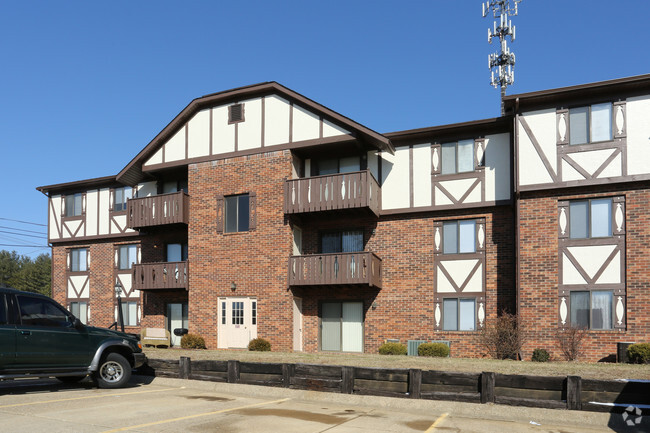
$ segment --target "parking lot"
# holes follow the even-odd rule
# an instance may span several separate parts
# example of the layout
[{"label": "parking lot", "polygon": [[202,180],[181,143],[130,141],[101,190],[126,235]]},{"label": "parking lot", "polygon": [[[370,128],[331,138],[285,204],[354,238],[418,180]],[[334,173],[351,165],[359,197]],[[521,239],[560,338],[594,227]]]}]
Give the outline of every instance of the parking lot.
[{"label": "parking lot", "polygon": [[16,432],[114,432],[121,431],[144,432],[326,432],[330,433],[353,432],[533,432],[578,432],[613,431],[606,428],[611,416],[605,414],[457,403],[346,395],[250,386],[167,379],[136,378],[128,388],[114,390],[96,389],[89,380],[73,386],[60,384],[55,380],[19,380],[0,382],[0,412],[2,419],[0,430]]}]

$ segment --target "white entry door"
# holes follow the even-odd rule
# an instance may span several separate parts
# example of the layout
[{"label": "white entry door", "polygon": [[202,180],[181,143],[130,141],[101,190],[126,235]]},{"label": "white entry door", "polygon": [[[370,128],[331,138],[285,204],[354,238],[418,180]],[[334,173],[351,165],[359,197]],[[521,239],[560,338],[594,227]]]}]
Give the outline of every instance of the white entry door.
[{"label": "white entry door", "polygon": [[246,348],[251,339],[257,338],[257,303],[256,298],[244,297],[230,297],[226,298],[219,298],[218,331],[218,348]]}]

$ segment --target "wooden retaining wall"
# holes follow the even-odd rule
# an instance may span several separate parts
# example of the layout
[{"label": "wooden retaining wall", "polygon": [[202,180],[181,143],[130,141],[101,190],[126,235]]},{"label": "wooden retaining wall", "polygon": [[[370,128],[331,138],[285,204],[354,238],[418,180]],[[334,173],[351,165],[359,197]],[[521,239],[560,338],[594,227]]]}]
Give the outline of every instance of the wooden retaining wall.
[{"label": "wooden retaining wall", "polygon": [[178,361],[154,359],[149,359],[148,364],[137,370],[140,374],[164,377],[269,386],[337,393],[480,403],[489,403],[546,408],[614,412],[630,405],[645,405],[643,411],[650,415],[650,381],[636,380],[601,380],[583,379],[577,376],[559,377],[497,374],[492,372],[468,373],[412,369],[390,369],[304,364],[254,363],[234,361],[193,361],[188,357],[181,357]]}]

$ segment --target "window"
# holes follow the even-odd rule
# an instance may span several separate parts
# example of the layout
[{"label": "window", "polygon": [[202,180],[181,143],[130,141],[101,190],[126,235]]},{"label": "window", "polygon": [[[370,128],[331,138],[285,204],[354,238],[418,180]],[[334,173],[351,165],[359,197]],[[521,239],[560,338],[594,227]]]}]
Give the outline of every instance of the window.
[{"label": "window", "polygon": [[606,237],[612,236],[612,198],[597,199],[577,201],[573,201],[569,203],[570,226],[570,238],[575,239]]},{"label": "window", "polygon": [[450,331],[475,331],[475,299],[471,298],[448,298],[443,300],[443,330]]},{"label": "window", "polygon": [[121,301],[122,312],[122,316],[124,321],[124,326],[137,326],[137,302],[133,301]]},{"label": "window", "polygon": [[476,220],[462,220],[460,221],[451,221],[443,223],[443,254],[472,253],[476,252]]},{"label": "window", "polygon": [[474,140],[470,139],[471,140],[461,140],[457,142],[449,143],[445,143],[441,145],[442,162],[441,165],[441,174],[450,174],[474,171]]},{"label": "window", "polygon": [[88,260],[87,262],[88,248],[77,248],[70,250],[70,271],[75,272],[84,272],[88,270]]},{"label": "window", "polygon": [[9,323],[8,319],[8,315],[6,303],[4,294],[0,294],[0,325],[5,325]]},{"label": "window", "polygon": [[229,196],[225,198],[225,232],[229,233],[232,232],[241,232],[249,230],[249,197],[248,193],[243,195]]},{"label": "window", "polygon": [[613,329],[613,291],[572,291],[570,295],[570,314],[572,327],[573,326],[589,329]]},{"label": "window", "polygon": [[234,104],[228,107],[229,118],[228,123],[234,123],[243,122],[244,120],[244,105],[240,103],[241,104]]},{"label": "window", "polygon": [[232,325],[244,325],[244,302],[240,301],[232,302]]},{"label": "window", "polygon": [[224,301],[222,301],[221,306],[221,310],[222,324],[225,325],[226,323],[226,302]]},{"label": "window", "polygon": [[122,270],[127,269],[131,269],[133,264],[138,264],[137,251],[137,245],[120,245],[118,248],[118,268]]},{"label": "window", "polygon": [[353,157],[335,158],[316,160],[314,164],[315,172],[318,175],[325,175],[341,173],[346,173],[360,171],[361,167],[361,160],[359,156],[351,156]]},{"label": "window", "polygon": [[114,189],[114,201],[113,210],[117,212],[122,211],[126,211],[127,207],[127,200],[133,198],[133,187],[122,187]]},{"label": "window", "polygon": [[173,244],[167,244],[167,262],[177,262],[186,261],[188,256],[188,248],[186,243],[180,244],[182,243],[177,243]]},{"label": "window", "polygon": [[162,185],[162,194],[175,193],[175,192],[184,191],[186,194],[188,191],[188,184],[187,180],[175,180],[173,181],[165,181]]},{"label": "window", "polygon": [[78,216],[82,215],[82,193],[77,193],[77,194],[65,196],[65,216],[67,217]]},{"label": "window", "polygon": [[356,252],[363,251],[363,230],[349,230],[351,231],[346,231],[323,233],[321,237],[321,250],[322,254],[348,252]]},{"label": "window", "polygon": [[612,103],[602,103],[584,107],[580,107],[569,109],[569,122],[570,128],[569,145],[575,145],[612,140]]},{"label": "window", "polygon": [[255,325],[257,324],[257,303],[256,301],[252,301],[251,307],[252,309],[252,324]]},{"label": "window", "polygon": [[87,323],[87,319],[88,317],[87,313],[88,311],[88,307],[87,302],[70,302],[70,312],[83,323]]},{"label": "window", "polygon": [[41,299],[24,296],[17,296],[20,312],[21,320],[23,325],[55,327],[70,327],[72,324],[72,318],[62,309],[57,305],[46,299]]}]

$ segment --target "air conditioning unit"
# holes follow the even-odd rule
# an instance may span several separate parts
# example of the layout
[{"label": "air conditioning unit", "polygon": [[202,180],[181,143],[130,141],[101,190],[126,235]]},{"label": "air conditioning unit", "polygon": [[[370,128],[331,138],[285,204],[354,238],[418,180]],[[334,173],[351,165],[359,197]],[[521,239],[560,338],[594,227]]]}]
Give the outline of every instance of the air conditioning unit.
[{"label": "air conditioning unit", "polygon": [[408,356],[418,356],[418,348],[420,344],[426,343],[426,341],[424,340],[408,340],[407,348],[407,352]]}]

